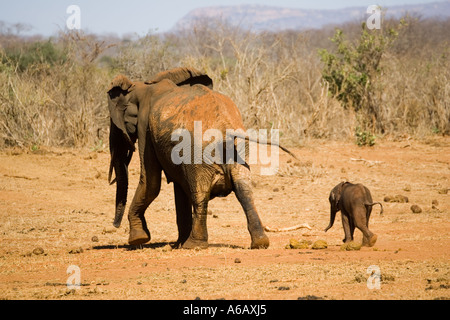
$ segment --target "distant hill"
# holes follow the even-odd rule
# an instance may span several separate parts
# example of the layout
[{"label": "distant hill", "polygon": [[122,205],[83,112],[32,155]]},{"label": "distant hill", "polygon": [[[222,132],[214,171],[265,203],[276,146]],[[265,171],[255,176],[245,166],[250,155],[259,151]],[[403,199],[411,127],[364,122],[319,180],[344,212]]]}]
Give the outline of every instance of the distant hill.
[{"label": "distant hill", "polygon": [[[178,21],[174,28],[177,30],[188,28],[200,20],[220,18],[234,25],[238,25],[244,28],[256,31],[268,30],[275,31],[290,29],[303,29],[320,28],[326,25],[337,24],[354,21],[364,21],[369,15],[366,13],[367,7],[355,7],[332,10],[319,10],[286,8],[256,5],[241,5],[237,6],[224,6],[197,8]],[[446,18],[450,17],[450,1],[423,4],[394,6],[387,7],[386,17],[402,17],[406,12],[417,14],[424,18],[437,17],[442,18]]]}]

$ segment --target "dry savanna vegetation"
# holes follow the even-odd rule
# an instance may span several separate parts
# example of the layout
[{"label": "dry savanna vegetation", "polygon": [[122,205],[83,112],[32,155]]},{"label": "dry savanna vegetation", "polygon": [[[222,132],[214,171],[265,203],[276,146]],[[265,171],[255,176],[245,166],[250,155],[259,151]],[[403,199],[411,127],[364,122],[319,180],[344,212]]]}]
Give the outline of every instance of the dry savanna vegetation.
[{"label": "dry savanna vegetation", "polygon": [[0,36],[0,142],[2,146],[40,147],[45,146],[104,147],[107,143],[109,121],[105,99],[105,91],[112,78],[120,72],[135,80],[147,80],[160,71],[179,66],[193,67],[206,72],[213,78],[216,89],[231,97],[241,110],[247,128],[260,129],[279,128],[282,142],[296,146],[306,138],[323,138],[337,140],[359,138],[359,143],[368,144],[375,138],[421,138],[449,133],[450,106],[449,21],[436,21],[407,16],[399,21],[384,21],[382,30],[369,30],[359,24],[347,24],[339,27],[299,32],[257,33],[231,26],[223,21],[203,21],[192,29],[176,33],[158,34],[120,39],[76,32],[62,33],[51,39],[25,39],[8,27]]},{"label": "dry savanna vegetation", "polygon": [[[192,29],[173,33],[117,38],[77,32],[63,33],[49,39],[21,37],[19,28],[0,28],[0,299],[279,299],[449,299],[450,277],[449,259],[450,117],[450,20],[442,21],[407,16],[400,20],[384,21],[382,30],[369,30],[357,23],[315,30],[255,33],[232,26],[222,21],[204,21]],[[163,183],[161,193],[146,213],[153,241],[138,248],[127,246],[128,230],[126,220],[118,230],[112,227],[115,188],[107,184],[109,118],[105,92],[112,78],[121,72],[134,80],[147,80],[159,71],[180,66],[190,66],[206,72],[214,81],[215,89],[231,97],[240,109],[246,126],[253,129],[280,129],[280,143],[290,147],[300,161],[280,152],[280,168],[275,176],[260,176],[259,165],[252,165],[255,201],[263,223],[273,228],[282,228],[307,223],[311,228],[268,234],[272,245],[266,250],[249,250],[250,240],[243,211],[233,195],[210,202],[208,220],[210,248],[203,250],[175,250],[169,245],[177,239],[173,186]],[[384,214],[374,207],[369,228],[379,236],[374,247],[342,247],[343,231],[339,215],[333,228],[323,232],[329,221],[328,193],[338,183],[345,180],[363,183],[371,190],[374,200],[383,202]],[[139,179],[139,160],[134,156],[130,166],[129,204]],[[80,267],[80,288],[67,288],[67,268],[73,265]],[[367,281],[374,278],[372,265],[380,271],[380,288],[368,288]],[[360,243],[363,235],[357,230],[355,242]]]}]

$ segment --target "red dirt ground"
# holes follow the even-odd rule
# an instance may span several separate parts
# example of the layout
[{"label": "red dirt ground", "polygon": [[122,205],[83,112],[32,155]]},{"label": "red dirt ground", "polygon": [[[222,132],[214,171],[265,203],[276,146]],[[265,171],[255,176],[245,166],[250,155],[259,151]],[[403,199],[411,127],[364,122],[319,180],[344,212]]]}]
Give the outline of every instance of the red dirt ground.
[{"label": "red dirt ground", "polygon": [[[210,248],[203,250],[173,250],[167,245],[177,239],[172,185],[163,184],[161,193],[145,214],[152,234],[152,242],[136,250],[127,245],[128,232],[126,219],[118,230],[112,226],[114,208],[115,186],[109,186],[106,180],[110,154],[105,151],[62,149],[46,149],[30,152],[10,149],[0,152],[0,299],[196,299],[294,299],[314,296],[326,299],[450,299],[450,239],[449,234],[450,138],[436,138],[421,142],[409,140],[400,142],[378,141],[376,146],[362,149],[351,143],[312,141],[292,150],[302,162],[297,162],[281,152],[279,175],[261,176],[257,166],[252,166],[255,201],[263,224],[276,228],[308,223],[312,228],[280,233],[268,233],[271,243],[268,250],[249,250],[250,241],[244,213],[234,195],[211,201],[208,227]],[[385,196],[401,194],[410,198],[408,203],[383,203],[385,213],[380,217],[378,205],[374,207],[369,227],[379,237],[375,247],[352,251],[340,251],[344,234],[339,215],[331,231],[323,232],[329,221],[328,192],[342,180],[364,183],[371,191],[374,201],[383,201]],[[329,247],[319,250],[285,248],[291,238],[299,240],[325,240]],[[80,267],[81,288],[69,291],[67,268],[72,265]],[[130,167],[129,204],[138,181],[139,160],[135,156]],[[369,289],[367,283],[369,266],[378,266],[381,276],[380,289]],[[422,212],[415,215],[410,208],[414,204],[421,206]],[[356,231],[357,242],[361,241],[361,233]]]}]

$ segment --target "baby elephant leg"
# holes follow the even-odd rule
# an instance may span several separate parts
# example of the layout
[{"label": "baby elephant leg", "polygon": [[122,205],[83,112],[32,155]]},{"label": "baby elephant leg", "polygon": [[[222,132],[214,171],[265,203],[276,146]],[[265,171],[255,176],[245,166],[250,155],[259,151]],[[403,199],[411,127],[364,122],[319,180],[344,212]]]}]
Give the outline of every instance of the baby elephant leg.
[{"label": "baby elephant leg", "polygon": [[359,229],[363,234],[363,239],[362,246],[366,246],[370,247],[374,246],[377,240],[377,235],[371,232],[368,227],[368,218],[366,214],[366,209],[363,205],[361,208],[356,208],[354,211],[354,219],[355,227]]}]

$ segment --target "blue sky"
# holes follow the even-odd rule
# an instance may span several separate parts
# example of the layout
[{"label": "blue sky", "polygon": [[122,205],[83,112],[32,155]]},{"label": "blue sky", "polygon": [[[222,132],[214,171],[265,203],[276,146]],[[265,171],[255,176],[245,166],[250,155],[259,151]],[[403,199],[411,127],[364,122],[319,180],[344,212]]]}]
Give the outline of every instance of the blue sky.
[{"label": "blue sky", "polygon": [[160,0],[156,1],[142,0],[6,0],[0,0],[0,20],[9,23],[22,23],[32,26],[31,34],[39,33],[45,35],[55,34],[59,30],[65,28],[66,19],[70,16],[66,12],[68,6],[74,4],[79,6],[81,10],[81,26],[84,30],[97,33],[114,33],[120,36],[127,33],[136,33],[143,36],[150,30],[168,31],[181,18],[197,7],[249,4],[255,4],[307,9],[333,9],[356,6],[363,7],[376,4],[386,7],[404,4],[413,4],[435,2],[440,0],[348,0],[344,1],[322,0],[279,0],[275,1],[271,0]]}]

